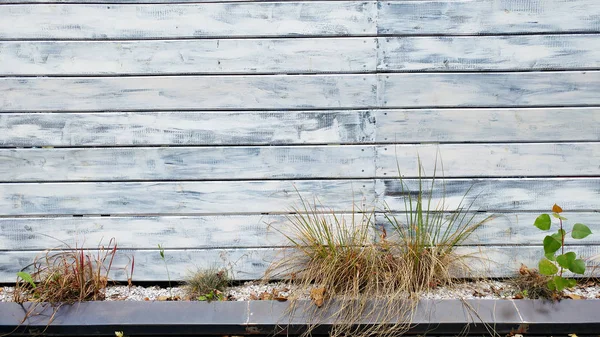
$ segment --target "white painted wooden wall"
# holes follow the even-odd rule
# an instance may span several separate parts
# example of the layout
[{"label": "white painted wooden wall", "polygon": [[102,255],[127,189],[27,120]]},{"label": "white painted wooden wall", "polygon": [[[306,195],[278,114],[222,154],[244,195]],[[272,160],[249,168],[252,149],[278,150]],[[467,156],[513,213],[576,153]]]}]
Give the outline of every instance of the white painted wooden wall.
[{"label": "white painted wooden wall", "polygon": [[565,216],[587,224],[597,233],[573,248],[588,257],[600,253],[600,3],[596,0],[248,1],[162,0],[0,0],[0,282],[13,282],[17,271],[45,249],[60,246],[60,240],[93,249],[115,236],[122,251],[118,264],[135,255],[135,280],[166,280],[156,245],[164,245],[172,277],[180,280],[188,270],[214,265],[231,267],[236,279],[256,279],[289,244],[267,224],[285,227],[285,215],[298,200],[295,188],[305,197],[318,196],[323,204],[342,214],[350,212],[354,201],[368,206],[388,203],[395,212],[404,210],[397,168],[408,178],[417,177],[417,154],[430,174],[437,151],[442,156],[450,207],[473,185],[470,196],[481,215],[500,214],[460,249],[467,252],[482,251],[495,263],[487,275],[507,276],[523,262],[533,266],[541,254],[542,233],[531,226],[536,216],[558,202],[568,212]]}]

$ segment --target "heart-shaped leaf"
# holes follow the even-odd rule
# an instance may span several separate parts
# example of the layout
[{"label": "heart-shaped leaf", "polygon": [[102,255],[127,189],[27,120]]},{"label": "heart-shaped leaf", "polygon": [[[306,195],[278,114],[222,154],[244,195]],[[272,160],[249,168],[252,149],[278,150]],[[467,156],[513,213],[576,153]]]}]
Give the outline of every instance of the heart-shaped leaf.
[{"label": "heart-shaped leaf", "polygon": [[563,211],[561,207],[556,204],[554,204],[552,208],[552,211],[555,213],[561,213]]},{"label": "heart-shaped leaf", "polygon": [[557,240],[557,238],[553,235],[551,236],[546,236],[543,241],[544,250],[545,254],[554,253],[559,250],[562,245],[561,241]]},{"label": "heart-shaped leaf", "polygon": [[572,234],[572,238],[577,239],[582,239],[592,234],[591,230],[585,225],[580,223],[576,223],[573,227]]},{"label": "heart-shaped leaf", "polygon": [[568,279],[566,280],[567,282],[567,286],[568,288],[572,288],[572,287],[576,286],[577,282],[575,279]]},{"label": "heart-shaped leaf", "polygon": [[560,291],[564,290],[565,286],[566,288],[568,284],[568,281],[564,278],[560,276],[554,276],[553,279],[556,290],[560,292]]},{"label": "heart-shaped leaf", "polygon": [[534,227],[535,226],[541,230],[549,230],[551,226],[551,219],[549,215],[547,214],[541,214],[541,215],[537,217],[534,223]]},{"label": "heart-shaped leaf", "polygon": [[562,267],[566,269],[569,269],[571,265],[576,258],[576,253],[572,252],[569,252],[562,255],[557,256],[556,258],[556,262]]},{"label": "heart-shaped leaf", "polygon": [[572,261],[568,269],[572,272],[578,274],[584,274],[586,266],[584,261],[580,259],[575,259],[577,260]]},{"label": "heart-shaped leaf", "polygon": [[566,220],[568,219],[564,217],[557,213],[552,213],[552,215],[553,217],[564,221],[565,220]]},{"label": "heart-shaped leaf", "polygon": [[551,261],[555,261],[556,260],[555,253],[545,253],[544,255],[547,259]]},{"label": "heart-shaped leaf", "polygon": [[538,267],[540,273],[544,275],[553,275],[557,273],[558,271],[558,267],[553,263],[549,260],[544,258],[545,259],[540,260]]}]

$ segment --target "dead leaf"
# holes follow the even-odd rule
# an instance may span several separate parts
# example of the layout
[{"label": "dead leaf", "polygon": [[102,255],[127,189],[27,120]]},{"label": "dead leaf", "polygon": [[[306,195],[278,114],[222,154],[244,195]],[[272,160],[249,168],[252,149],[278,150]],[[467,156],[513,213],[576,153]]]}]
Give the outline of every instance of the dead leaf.
[{"label": "dead leaf", "polygon": [[158,296],[156,300],[159,301],[167,301],[171,300],[169,296]]},{"label": "dead leaf", "polygon": [[523,299],[524,297],[522,293],[518,293],[514,295],[513,299]]},{"label": "dead leaf", "polygon": [[563,297],[568,298],[575,300],[579,300],[583,298],[582,296],[575,294],[568,294]]},{"label": "dead leaf", "polygon": [[150,301],[150,300],[147,296],[146,298],[145,296],[144,301]]},{"label": "dead leaf", "polygon": [[561,207],[556,204],[555,203],[552,209],[553,212],[556,213],[560,213],[564,210]]},{"label": "dead leaf", "polygon": [[255,293],[251,293],[249,297],[251,301],[252,300],[259,300],[259,298]]},{"label": "dead leaf", "polygon": [[310,293],[310,297],[313,302],[316,306],[320,308],[324,303],[326,295],[326,290],[323,286],[319,288],[315,288],[311,289]]}]

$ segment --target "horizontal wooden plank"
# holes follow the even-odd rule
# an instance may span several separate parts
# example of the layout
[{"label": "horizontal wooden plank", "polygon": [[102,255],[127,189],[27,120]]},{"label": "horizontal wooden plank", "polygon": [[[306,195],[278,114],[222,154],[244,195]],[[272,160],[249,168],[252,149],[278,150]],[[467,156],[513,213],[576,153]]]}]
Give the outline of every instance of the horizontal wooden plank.
[{"label": "horizontal wooden plank", "polygon": [[375,105],[377,85],[375,75],[264,75],[262,76],[159,76],[150,78],[146,77],[112,77],[14,78],[10,77],[0,78],[0,90],[4,93],[0,99],[0,110],[16,112],[21,111],[50,111],[67,110],[74,111],[105,110],[192,109],[212,110],[217,109],[252,109],[325,108],[369,107]]},{"label": "horizontal wooden plank", "polygon": [[[6,250],[40,250],[62,246],[64,242],[72,247],[97,248],[99,243],[115,238],[120,249],[143,249],[154,248],[161,244],[171,249],[280,247],[291,245],[290,241],[281,233],[292,234],[290,221],[286,215],[215,215],[213,216],[161,216],[139,217],[45,217],[23,218],[0,218],[0,245]],[[514,213],[477,213],[472,221],[480,221],[491,215],[496,217],[484,224],[465,241],[464,245],[499,245],[512,244],[516,245],[539,244],[548,233],[532,226],[539,213],[516,212]],[[354,214],[354,221],[351,214],[337,214],[338,219],[344,219],[349,226],[353,223],[376,224],[387,228],[388,238],[393,239],[394,233],[390,223],[381,212],[374,215],[364,214]],[[565,226],[570,227],[577,222],[587,224],[595,234],[600,232],[600,218],[597,213],[591,212],[576,213],[564,213],[568,220]],[[568,239],[565,245],[600,245],[600,236],[592,235],[582,241]],[[401,225],[407,223],[405,213],[393,214]]]},{"label": "horizontal wooden plank", "polygon": [[9,5],[0,6],[0,39],[133,39],[168,38],[244,37],[269,36],[330,36],[375,35],[376,27],[373,18],[377,10],[375,1],[310,1],[308,2],[253,2],[174,4],[119,4],[103,5],[99,4]]},{"label": "horizontal wooden plank", "polygon": [[600,71],[574,71],[572,72],[523,72],[501,73],[444,73],[440,74],[418,73],[390,74],[381,76],[381,84],[379,93],[381,106],[386,107],[504,107],[527,106],[569,106],[596,105],[600,104],[600,98],[597,94],[600,90]]},{"label": "horizontal wooden plank", "polygon": [[374,112],[366,110],[353,111],[243,112],[197,112],[192,111],[172,112],[123,112],[91,113],[22,113],[0,114],[0,147],[79,146],[177,145],[230,145],[253,144],[257,145],[276,144],[325,144],[373,142],[375,135],[375,119]]},{"label": "horizontal wooden plank", "polygon": [[554,143],[532,144],[474,144],[412,145],[386,145],[377,147],[377,169],[376,176],[380,177],[389,176],[397,176],[401,173],[405,177],[418,177],[418,159],[428,169],[427,174],[432,174],[436,163],[442,167],[438,167],[437,175],[451,177],[494,177],[529,176],[539,177],[544,176],[552,177],[567,176],[600,176],[600,143]]},{"label": "horizontal wooden plank", "polygon": [[417,34],[421,35],[430,34],[489,34],[522,33],[575,32],[600,32],[600,7],[596,0],[516,0],[512,1],[498,0],[458,0],[404,1],[380,1],[380,9],[378,13],[378,34]]},{"label": "horizontal wooden plank", "polygon": [[165,215],[259,213],[288,213],[294,205],[300,203],[299,194],[308,200],[318,197],[324,209],[334,209],[340,211],[351,211],[354,204],[372,206],[375,194],[373,180],[305,180],[301,181],[237,181],[203,182],[149,182],[93,183],[24,183],[0,184],[0,215],[60,215],[64,214]]},{"label": "horizontal wooden plank", "polygon": [[[227,268],[235,280],[254,280],[262,278],[266,269],[276,260],[285,258],[290,252],[282,249],[264,248],[250,249],[165,250],[165,257],[168,265],[171,281],[182,281],[189,273],[201,268],[216,267]],[[477,254],[468,259],[473,275],[492,277],[507,277],[515,274],[522,263],[534,267],[543,255],[543,248],[539,246],[489,246],[485,247],[461,247],[456,251],[461,254]],[[120,281],[124,281],[128,278],[122,268],[129,264],[131,257],[135,255],[135,269],[133,277],[133,281],[167,281],[167,275],[158,250],[148,250],[136,251],[122,250],[117,253],[117,257],[113,264],[113,278]],[[17,271],[31,263],[36,256],[42,256],[44,252],[36,251],[21,252],[17,251],[1,251],[0,256],[0,282],[15,282]],[[574,246],[569,248],[582,257],[591,257],[600,253],[600,246]],[[587,264],[590,268],[598,263],[594,261],[588,259]]]},{"label": "horizontal wooden plank", "polygon": [[323,38],[321,39],[254,39],[188,40],[116,41],[34,41],[24,42],[10,41],[0,42],[0,75],[65,75],[165,74],[203,74],[288,73],[357,72],[374,71],[376,67],[376,38]]},{"label": "horizontal wooden plank", "polygon": [[561,70],[596,69],[600,68],[600,35],[590,34],[588,35],[542,35],[454,37],[391,37],[379,39],[379,70],[388,71],[478,71],[531,70]]},{"label": "horizontal wooden plank", "polygon": [[[597,211],[600,207],[600,178],[538,178],[444,179],[438,178],[432,189],[430,180],[423,179],[423,188],[425,196],[429,199],[430,191],[433,191],[432,208],[451,210],[456,209],[463,200],[462,207],[466,209],[470,204],[473,211],[504,212],[526,211],[547,212],[556,203],[562,206],[565,211]],[[399,179],[376,180],[376,186],[379,202],[386,203],[389,209],[396,211],[402,211],[406,210],[405,199],[408,195],[415,197],[418,190],[418,179],[403,179],[404,188]],[[469,165],[475,158],[465,158],[465,165]],[[428,172],[432,171],[433,167],[427,167]]]},{"label": "horizontal wooden plank", "polygon": [[[408,192],[403,192],[397,179],[376,180],[376,188],[371,180],[267,181],[195,182],[126,182],[104,183],[24,183],[0,184],[0,213],[6,216],[15,215],[69,215],[73,214],[152,215],[176,215],[258,213],[274,213],[287,212],[299,199],[295,188],[307,198],[318,196],[326,209],[334,209],[340,212],[352,210],[353,202],[370,208],[386,202],[392,210],[400,211],[404,209],[403,197]],[[477,197],[472,210],[485,211],[545,211],[555,203],[561,204],[567,211],[588,211],[600,209],[600,178],[543,178],[495,179],[446,179],[444,187],[438,179],[433,194],[438,201],[443,186],[446,194],[446,207],[455,208],[471,187],[466,203]],[[410,189],[415,190],[417,182],[413,179],[404,179]],[[378,199],[375,203],[376,192]]]},{"label": "horizontal wooden plank", "polygon": [[[418,158],[431,172],[437,160],[444,164],[436,174],[451,177],[503,177],[526,176],[540,177],[579,176],[599,176],[600,143],[498,144],[391,145],[373,146],[331,145],[327,146],[229,147],[193,147],[34,149],[18,149],[0,150],[0,181],[9,182],[97,181],[193,180],[336,178],[350,178],[395,177],[400,173],[405,177],[418,177],[417,162]],[[465,165],[465,158],[480,158]]]},{"label": "horizontal wooden plank", "polygon": [[135,148],[90,148],[62,149],[20,149],[0,150],[0,181],[107,181],[148,180],[203,180],[258,179],[333,178],[367,178],[375,176],[375,148],[371,146],[333,146],[253,147],[171,147]]},{"label": "horizontal wooden plank", "polygon": [[489,142],[574,141],[600,141],[600,134],[597,130],[597,125],[600,125],[600,108],[506,108],[504,109],[431,109],[409,110],[389,110],[379,111],[375,113],[377,124],[375,142]]},{"label": "horizontal wooden plank", "polygon": [[[471,224],[475,224],[491,216],[490,220],[484,223],[464,241],[463,245],[485,246],[492,245],[532,245],[541,244],[545,236],[558,230],[558,220],[553,218],[552,232],[542,231],[532,225],[541,213],[551,213],[550,209],[538,213],[531,212],[490,213],[484,212],[466,214],[465,222],[472,217]],[[597,212],[567,212],[562,214],[569,219],[564,222],[566,228],[570,228],[576,223],[582,223],[590,227],[594,234],[582,240],[572,240],[569,235],[565,241],[565,245],[600,245],[600,239],[600,226],[600,218]],[[408,223],[406,213],[395,213],[386,215],[382,213],[376,213],[375,218],[378,226],[386,228],[388,237],[391,241],[397,236],[394,232],[393,221],[397,221],[402,227]],[[450,218],[451,214],[447,214],[446,219]]]},{"label": "horizontal wooden plank", "polygon": [[600,108],[513,108],[508,109],[450,109],[390,110],[266,112],[118,112],[96,113],[10,113],[0,114],[0,147],[76,146],[180,145],[305,144],[363,143],[470,142],[600,141],[596,127],[600,122]]},{"label": "horizontal wooden plank", "polygon": [[[290,246],[290,242],[283,234],[291,234],[292,227],[287,215],[215,215],[213,216],[161,216],[139,217],[49,217],[27,218],[0,218],[0,243],[5,250],[42,250],[67,245],[71,247],[96,248],[101,241],[105,243],[114,237],[121,249],[142,249],[155,248],[159,244],[172,249],[201,248],[224,248]],[[354,221],[351,214],[337,214],[336,218],[349,226],[354,223],[373,224],[375,216],[366,214],[354,214]],[[333,215],[322,216],[334,221]]]}]

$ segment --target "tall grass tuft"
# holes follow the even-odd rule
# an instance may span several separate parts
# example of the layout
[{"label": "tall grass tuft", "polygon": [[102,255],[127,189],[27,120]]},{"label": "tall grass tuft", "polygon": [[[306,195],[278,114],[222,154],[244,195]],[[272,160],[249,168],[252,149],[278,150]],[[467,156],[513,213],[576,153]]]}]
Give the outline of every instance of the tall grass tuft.
[{"label": "tall grass tuft", "polygon": [[[315,305],[308,313],[315,323],[305,334],[309,335],[317,325],[327,321],[335,323],[330,334],[334,336],[394,336],[404,333],[409,328],[420,294],[440,285],[449,285],[457,274],[466,275],[470,269],[456,250],[473,232],[494,217],[476,218],[471,209],[473,202],[463,206],[470,189],[465,192],[458,206],[454,209],[446,208],[445,189],[442,185],[440,198],[436,201],[433,196],[440,181],[435,177],[437,163],[432,180],[425,179],[422,165],[419,159],[417,190],[411,191],[403,178],[399,178],[404,198],[404,208],[402,216],[396,215],[386,204],[380,214],[372,210],[365,211],[353,206],[351,214],[345,216],[337,214],[332,210],[327,209],[316,199],[311,203],[300,197],[300,206],[292,209],[292,213],[288,218],[289,228],[274,228],[283,235],[292,246],[291,252],[272,265],[267,272],[266,277],[284,279],[296,284],[310,293]],[[378,324],[360,325],[359,322],[382,322]],[[382,216],[383,221],[375,221],[375,215]]]},{"label": "tall grass tuft", "polygon": [[[410,283],[412,291],[423,291],[439,285],[447,285],[457,273],[468,277],[469,269],[464,260],[465,256],[456,253],[456,248],[461,245],[481,226],[495,217],[492,215],[481,218],[471,209],[476,198],[467,204],[465,201],[471,190],[471,187],[463,194],[460,201],[456,207],[452,209],[447,206],[445,191],[445,181],[437,178],[437,157],[432,177],[428,179],[424,178],[425,172],[419,157],[418,167],[417,190],[411,190],[405,180],[400,176],[399,181],[403,198],[404,208],[403,215],[396,215],[386,203],[383,214],[387,224],[392,230],[392,240],[397,250],[396,254],[404,260],[413,279]],[[438,185],[440,185],[438,201],[434,197]]]}]

